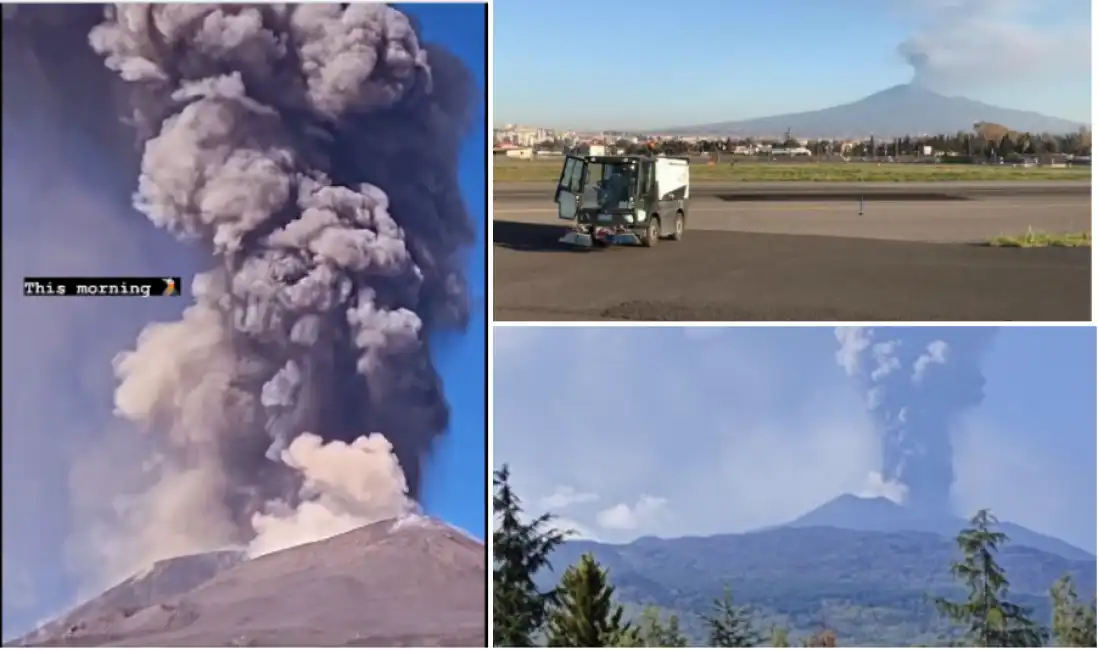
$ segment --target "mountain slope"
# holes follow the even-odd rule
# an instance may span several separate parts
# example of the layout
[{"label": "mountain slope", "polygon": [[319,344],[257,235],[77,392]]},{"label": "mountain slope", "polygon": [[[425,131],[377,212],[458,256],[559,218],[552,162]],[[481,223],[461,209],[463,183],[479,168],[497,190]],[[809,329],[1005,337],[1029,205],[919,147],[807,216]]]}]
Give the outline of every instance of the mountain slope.
[{"label": "mountain slope", "polygon": [[1016,131],[1066,133],[1077,130],[1082,124],[1033,112],[998,107],[962,97],[948,97],[914,84],[892,87],[853,102],[818,110],[744,120],[670,129],[667,133],[684,135],[695,134],[737,135],[741,137],[782,136],[788,129],[796,137],[851,137],[875,135],[882,137],[905,135],[952,133],[971,130],[976,122],[990,122],[1004,125]]},{"label": "mountain slope", "polygon": [[[76,622],[72,615],[65,617],[64,632],[43,632],[26,638],[33,645],[99,646],[103,645],[156,646],[296,645],[301,646],[364,645],[476,646],[485,643],[485,550],[482,543],[447,525],[423,516],[376,523],[329,539],[277,552],[218,570],[202,583],[166,599],[148,598],[143,609],[113,609],[102,600],[118,588],[80,607],[93,616]],[[132,579],[136,584],[145,579],[145,593],[169,592],[145,576]]]},{"label": "mountain slope", "polygon": [[[929,532],[951,538],[968,525],[964,519],[950,516],[927,516],[916,513],[885,498],[866,499],[847,494],[836,498],[785,525],[797,528],[827,526],[851,530],[879,531],[883,532],[904,531]],[[1019,525],[1003,521],[997,529],[1009,536],[1012,545],[1030,547],[1070,559],[1083,561],[1096,560],[1094,555],[1056,538],[1033,531]]]},{"label": "mountain slope", "polygon": [[[842,645],[905,645],[934,642],[949,630],[935,615],[927,594],[958,594],[948,566],[958,557],[954,541],[933,533],[856,531],[824,527],[782,528],[752,533],[670,539],[642,538],[624,546],[572,540],[559,548],[552,565],[558,573],[588,551],[607,567],[620,599],[634,610],[649,603],[680,614],[691,631],[700,632],[699,614],[707,612],[711,601],[729,586],[737,600],[752,607],[763,624],[782,624],[801,636],[827,625],[836,630]],[[1029,547],[1007,545],[998,558],[1008,572],[1016,599],[1037,609],[1038,620],[1048,620],[1047,590],[1065,571],[1075,576],[1080,594],[1088,598],[1095,593],[1095,562],[1072,560]],[[541,578],[548,584],[558,576],[547,574]]]},{"label": "mountain slope", "polygon": [[243,563],[246,559],[244,553],[236,551],[222,551],[171,558],[157,562],[147,571],[133,576],[109,589],[97,597],[82,604],[59,618],[49,622],[13,643],[21,645],[38,643],[67,634],[70,630],[75,631],[83,622],[100,619],[121,613],[131,613],[184,594],[212,578],[220,572]]}]

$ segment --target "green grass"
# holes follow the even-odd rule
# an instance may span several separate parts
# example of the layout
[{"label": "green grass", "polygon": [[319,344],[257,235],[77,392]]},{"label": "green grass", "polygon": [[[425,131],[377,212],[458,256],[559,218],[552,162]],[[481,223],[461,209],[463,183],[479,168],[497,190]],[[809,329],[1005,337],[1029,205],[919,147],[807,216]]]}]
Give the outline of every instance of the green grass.
[{"label": "green grass", "polygon": [[[737,162],[734,166],[728,163],[691,165],[692,181],[793,182],[882,182],[971,181],[1076,181],[1091,180],[1090,168],[1017,168],[1006,166],[949,164],[857,163],[793,163]],[[495,160],[494,165],[494,181],[499,183],[518,182],[556,182],[560,175],[561,159],[525,161],[511,159]]]},{"label": "green grass", "polygon": [[1026,234],[1015,236],[1000,236],[993,239],[988,243],[992,246],[997,247],[1028,248],[1061,247],[1091,247],[1091,232],[1059,233],[1048,233],[1029,230]]}]

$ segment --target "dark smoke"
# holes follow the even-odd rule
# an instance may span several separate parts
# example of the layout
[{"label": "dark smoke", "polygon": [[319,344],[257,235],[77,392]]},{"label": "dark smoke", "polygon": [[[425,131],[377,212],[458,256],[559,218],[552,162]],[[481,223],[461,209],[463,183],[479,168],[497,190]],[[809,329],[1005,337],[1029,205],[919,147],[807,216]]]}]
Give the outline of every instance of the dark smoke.
[{"label": "dark smoke", "polygon": [[[418,497],[424,456],[447,426],[448,409],[431,354],[428,335],[439,328],[464,328],[469,310],[461,258],[474,236],[457,184],[458,147],[470,124],[471,75],[453,55],[420,42],[414,23],[386,5],[127,5],[109,7],[82,5],[4,7],[4,123],[32,120],[93,138],[108,155],[102,162],[123,171],[136,208],[157,226],[208,251],[216,264],[193,280],[194,303],[178,322],[149,325],[133,350],[116,358],[116,413],[150,432],[158,454],[145,479],[146,492],[123,513],[117,534],[142,538],[122,544],[130,562],[252,540],[260,521],[295,517],[303,501],[362,520],[370,509],[349,502],[363,495],[380,514],[403,507],[403,494]],[[387,466],[388,444],[370,432],[381,432],[390,443],[404,476]],[[350,467],[379,469],[373,477],[358,476]],[[67,161],[50,159],[61,176]],[[325,491],[343,495],[324,502]]]},{"label": "dark smoke", "polygon": [[958,417],[983,401],[985,380],[982,371],[982,357],[994,335],[995,329],[966,327],[934,328],[841,328],[835,333],[840,344],[837,360],[849,374],[855,376],[866,392],[866,402],[881,440],[883,481],[906,487],[906,505],[932,515],[950,515],[950,491],[954,479],[951,434]]}]

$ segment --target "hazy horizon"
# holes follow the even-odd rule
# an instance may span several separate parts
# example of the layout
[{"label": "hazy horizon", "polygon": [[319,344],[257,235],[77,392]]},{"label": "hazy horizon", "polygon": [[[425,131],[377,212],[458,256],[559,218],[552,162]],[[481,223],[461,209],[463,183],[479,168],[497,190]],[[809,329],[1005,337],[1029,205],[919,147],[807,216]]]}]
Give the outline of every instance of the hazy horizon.
[{"label": "hazy horizon", "polygon": [[[501,3],[495,10],[494,126],[513,124],[577,130],[658,130],[795,113],[843,104],[916,79],[938,92],[1087,124],[1091,123],[1090,56],[1090,5],[1068,0],[949,0],[887,0],[836,0],[824,4],[785,0],[722,3],[715,0],[691,0],[674,6],[659,4],[636,6],[615,0],[594,4],[565,0],[551,5],[527,2]],[[609,46],[564,48],[558,31],[542,27],[560,23],[562,16],[569,18],[569,33],[581,42],[585,33],[627,33],[621,52]],[[670,30],[669,10],[691,28]],[[568,93],[559,92],[559,82],[567,80]],[[636,38],[656,31],[659,38]]]}]

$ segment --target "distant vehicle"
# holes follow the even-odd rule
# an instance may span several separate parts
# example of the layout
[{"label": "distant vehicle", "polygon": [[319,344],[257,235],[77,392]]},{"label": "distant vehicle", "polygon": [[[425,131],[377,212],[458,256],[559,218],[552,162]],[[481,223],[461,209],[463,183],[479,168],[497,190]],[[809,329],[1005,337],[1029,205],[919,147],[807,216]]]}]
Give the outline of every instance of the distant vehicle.
[{"label": "distant vehicle", "polygon": [[616,244],[637,244],[652,248],[664,237],[675,241],[682,240],[687,224],[690,180],[688,159],[658,156],[567,156],[564,161],[554,199],[558,206],[558,216],[573,223],[572,229],[560,240],[564,243],[586,247]]}]

